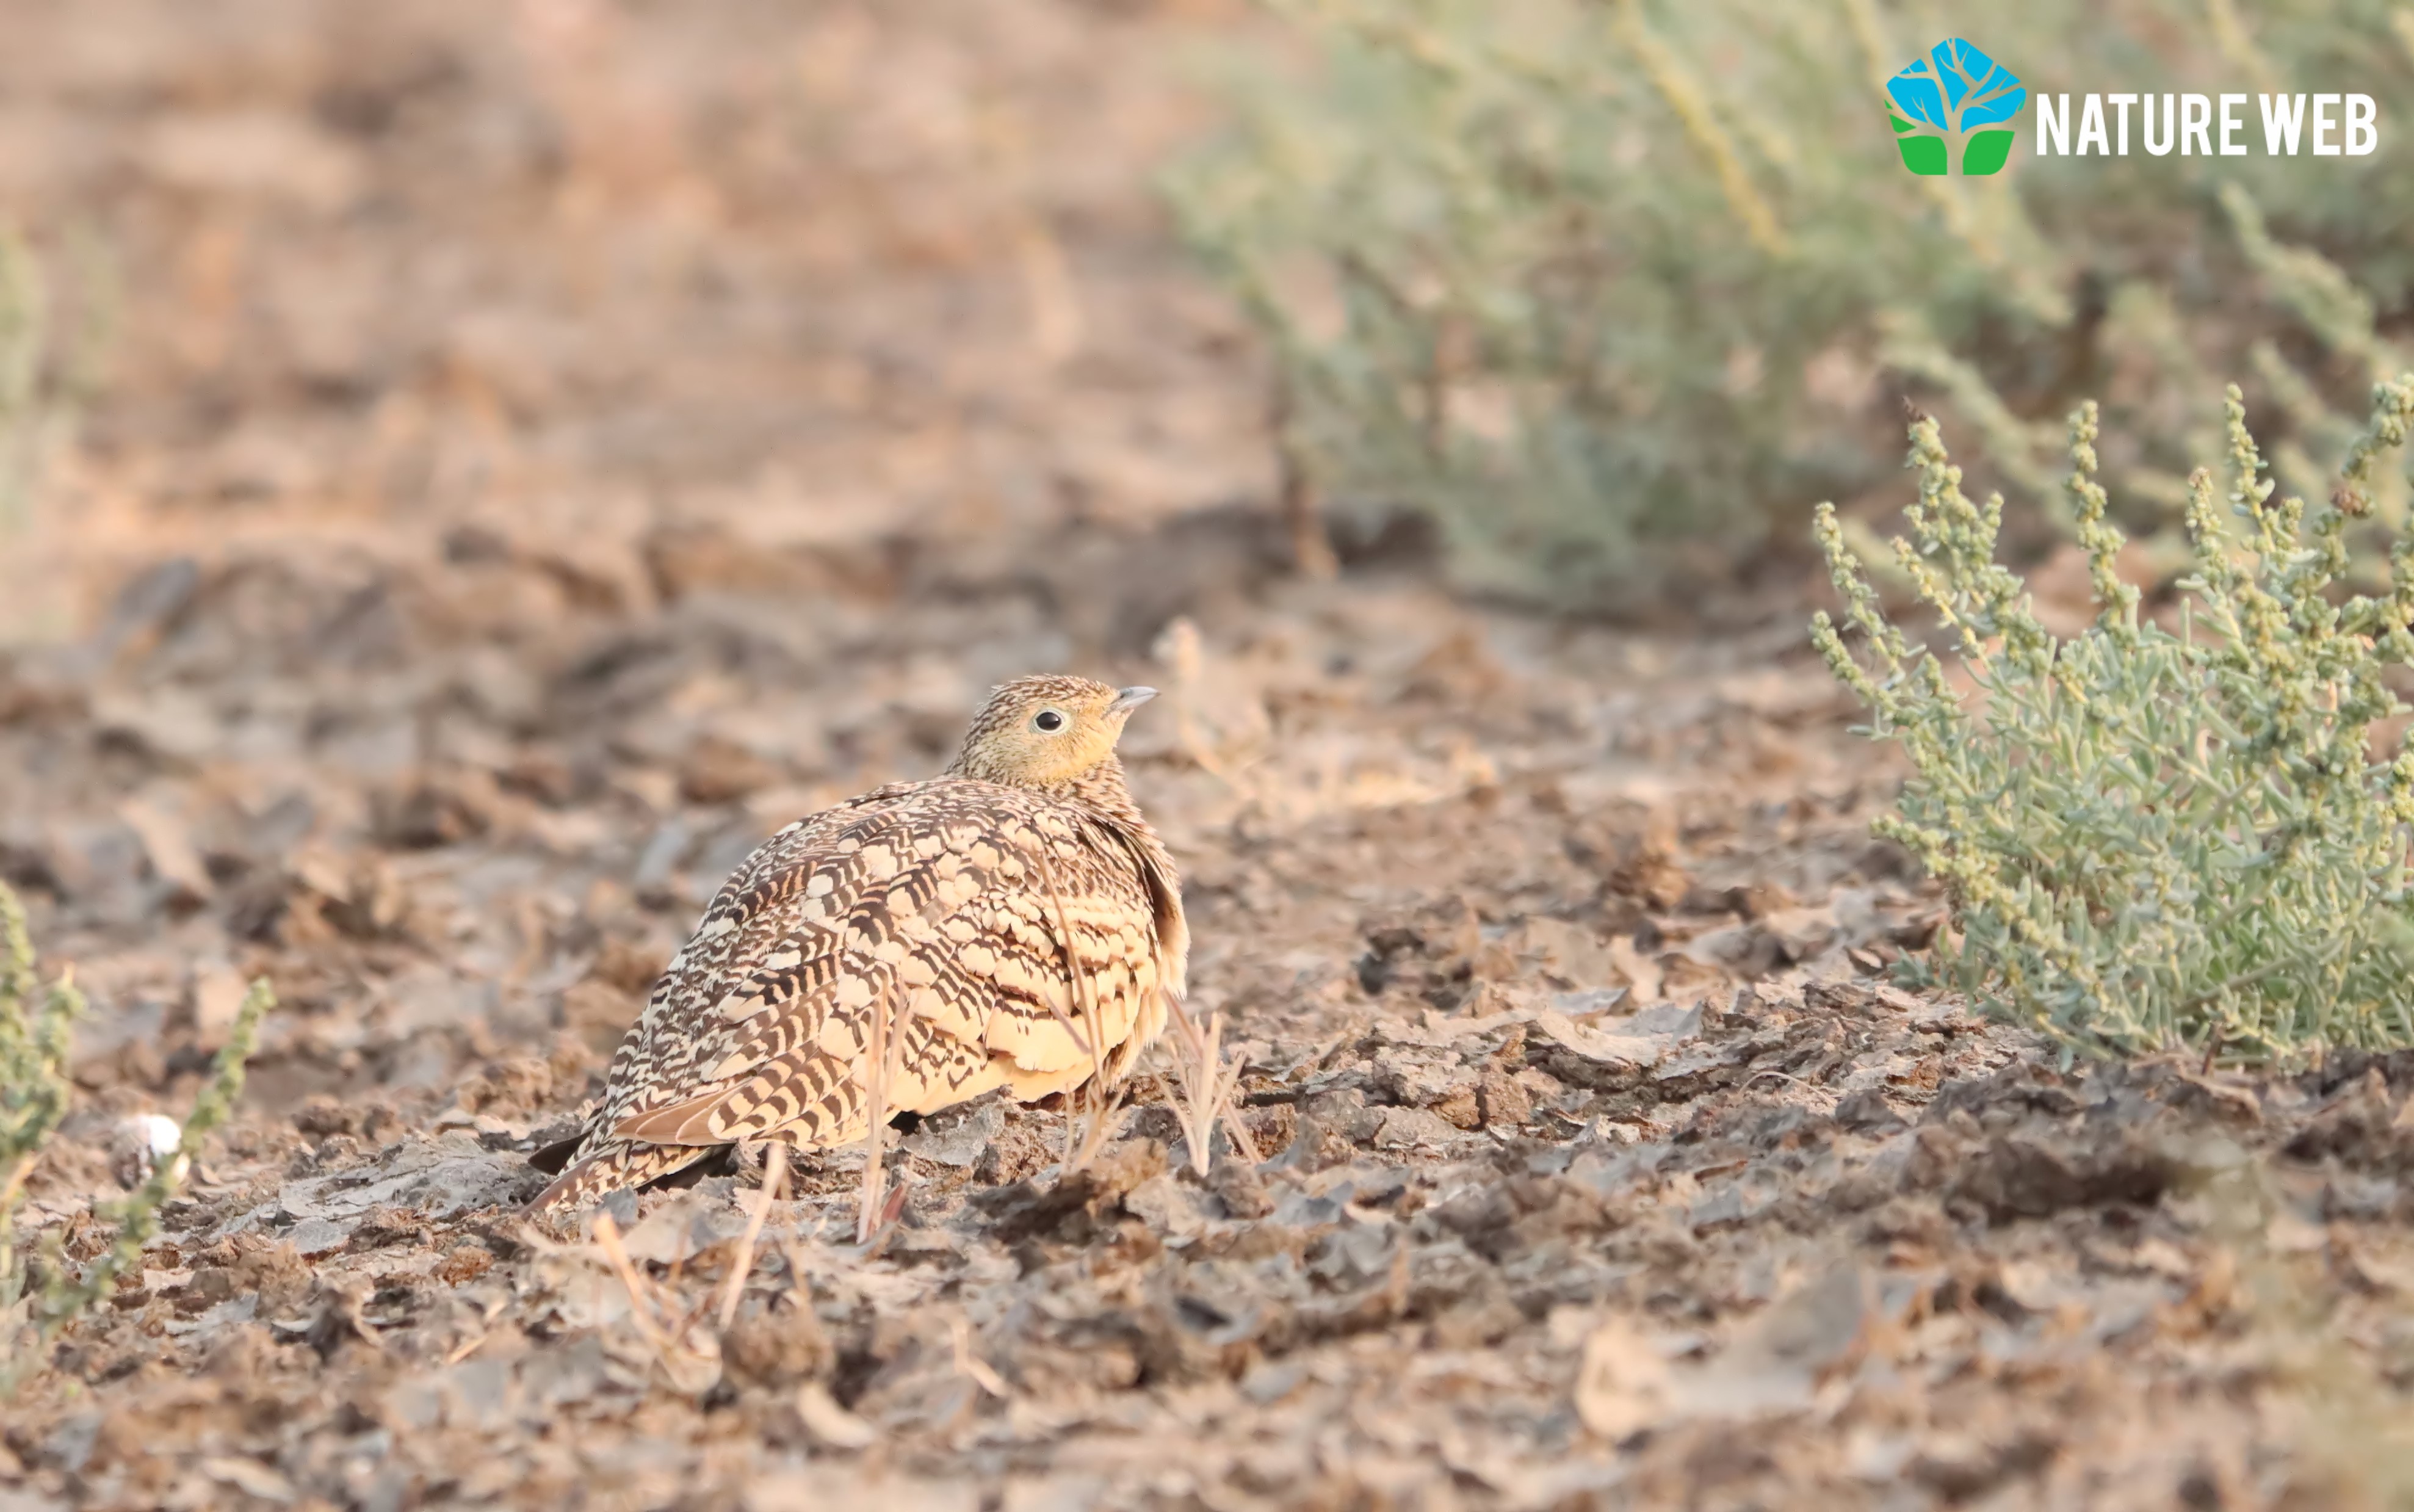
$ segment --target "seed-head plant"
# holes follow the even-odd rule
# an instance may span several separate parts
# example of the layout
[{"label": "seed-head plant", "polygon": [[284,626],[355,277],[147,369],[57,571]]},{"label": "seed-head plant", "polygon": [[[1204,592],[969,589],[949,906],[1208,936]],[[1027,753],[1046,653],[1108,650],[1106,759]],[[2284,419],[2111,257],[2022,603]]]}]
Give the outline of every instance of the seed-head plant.
[{"label": "seed-head plant", "polygon": [[1877,829],[1909,847],[1949,891],[1955,924],[1940,952],[1945,976],[1976,998],[2047,1033],[2073,1053],[2184,1051],[2225,1062],[2295,1061],[2336,1048],[2414,1045],[2414,907],[2407,846],[2414,816],[2414,749],[2388,752],[2406,709],[2390,678],[2414,660],[2414,537],[2399,537],[2383,592],[2347,594],[2349,528],[2369,514],[2379,470],[2414,424],[2414,373],[2375,387],[2372,414],[2327,500],[2277,499],[2236,386],[2227,391],[2228,482],[2201,469],[2190,479],[2185,526],[2194,560],[2173,613],[2151,618],[2114,565],[2123,543],[2097,478],[2097,412],[2091,402],[2072,416],[2067,487],[2098,613],[2083,633],[2062,640],[2039,623],[2020,577],[1995,561],[2003,497],[1972,502],[1930,417],[1911,425],[1910,464],[1921,480],[1896,561],[1931,613],[1957,668],[1889,620],[1826,504],[1815,524],[1861,652],[1823,611],[1812,638],[1873,715],[1868,734],[1900,742],[1913,768],[1895,811]]},{"label": "seed-head plant", "polygon": [[67,1070],[74,1021],[83,1010],[83,999],[67,974],[44,986],[37,976],[23,909],[13,891],[0,883],[0,1399],[39,1368],[49,1344],[68,1324],[109,1296],[120,1278],[139,1265],[143,1248],[156,1233],[159,1211],[176,1192],[204,1138],[227,1120],[242,1089],[246,1063],[273,996],[264,979],[254,982],[173,1149],[153,1150],[149,1173],[129,1196],[98,1213],[116,1229],[106,1250],[80,1266],[69,1262],[55,1240],[30,1253],[16,1227],[29,1175],[68,1112],[70,1087]]}]

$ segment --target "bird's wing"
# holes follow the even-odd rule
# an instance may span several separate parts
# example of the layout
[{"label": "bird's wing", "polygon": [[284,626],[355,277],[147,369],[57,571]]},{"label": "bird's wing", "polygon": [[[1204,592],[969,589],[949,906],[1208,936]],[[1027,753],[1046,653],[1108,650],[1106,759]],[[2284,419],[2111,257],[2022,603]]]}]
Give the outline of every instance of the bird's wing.
[{"label": "bird's wing", "polygon": [[[1102,1054],[1128,1040],[1146,1014],[1164,978],[1149,872],[1114,827],[1080,811],[1051,805],[1030,833],[1031,879],[983,897],[982,937],[993,942],[994,966],[977,959],[997,984],[997,1007],[985,1033],[988,1047],[1010,1062],[1006,1077],[1019,1096],[1033,1097],[1077,1080],[1095,1067],[1093,1045]],[[1070,933],[1070,961],[1064,941]]]},{"label": "bird's wing", "polygon": [[[1157,984],[1148,884],[1122,847],[1101,845],[1083,811],[1016,789],[953,778],[885,789],[774,836],[730,878],[673,965],[615,1063],[599,1134],[662,1144],[706,1144],[783,1132],[820,1146],[862,1137],[877,1072],[886,1109],[931,1111],[1004,1084],[1021,1088],[1035,1074],[1087,1074],[1089,1044],[1119,1042]],[[1069,928],[1085,980],[1078,990],[1067,970],[1064,937]]]}]

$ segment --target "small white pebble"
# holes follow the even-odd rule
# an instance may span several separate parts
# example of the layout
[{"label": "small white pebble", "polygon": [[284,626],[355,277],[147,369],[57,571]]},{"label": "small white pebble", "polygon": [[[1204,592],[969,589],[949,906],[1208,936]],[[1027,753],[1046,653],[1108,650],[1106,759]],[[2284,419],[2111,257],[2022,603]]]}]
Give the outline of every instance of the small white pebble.
[{"label": "small white pebble", "polygon": [[157,1114],[138,1115],[129,1121],[138,1136],[155,1160],[176,1152],[181,1147],[182,1132],[180,1126],[172,1119]]}]

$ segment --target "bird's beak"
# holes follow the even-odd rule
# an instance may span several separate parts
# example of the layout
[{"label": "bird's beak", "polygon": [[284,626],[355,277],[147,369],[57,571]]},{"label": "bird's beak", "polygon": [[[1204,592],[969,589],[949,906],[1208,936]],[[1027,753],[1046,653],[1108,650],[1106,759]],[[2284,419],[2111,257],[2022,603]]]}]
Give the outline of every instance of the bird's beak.
[{"label": "bird's beak", "polygon": [[1107,707],[1105,712],[1110,715],[1126,713],[1155,696],[1157,690],[1147,686],[1133,686],[1120,689],[1115,696]]}]

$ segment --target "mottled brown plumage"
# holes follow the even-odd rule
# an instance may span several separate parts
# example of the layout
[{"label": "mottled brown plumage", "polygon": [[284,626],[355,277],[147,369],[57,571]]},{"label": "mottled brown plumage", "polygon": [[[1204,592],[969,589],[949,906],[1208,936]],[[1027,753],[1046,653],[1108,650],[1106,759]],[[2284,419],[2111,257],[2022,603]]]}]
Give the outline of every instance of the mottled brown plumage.
[{"label": "mottled brown plumage", "polygon": [[[531,1206],[559,1209],[673,1173],[738,1140],[780,1140],[804,1151],[866,1139],[876,1080],[883,1110],[928,1113],[1002,1086],[1026,1102],[1101,1078],[1111,1085],[1165,1025],[1165,994],[1184,991],[1187,941],[1174,864],[1129,796],[1113,747],[1132,709],[1151,696],[1069,677],[1028,677],[996,689],[942,777],[888,786],[788,826],[751,855],[721,888],[616,1054],[604,1095],[561,1175]],[[886,1046],[886,1076],[876,1070],[874,1042]]]}]

